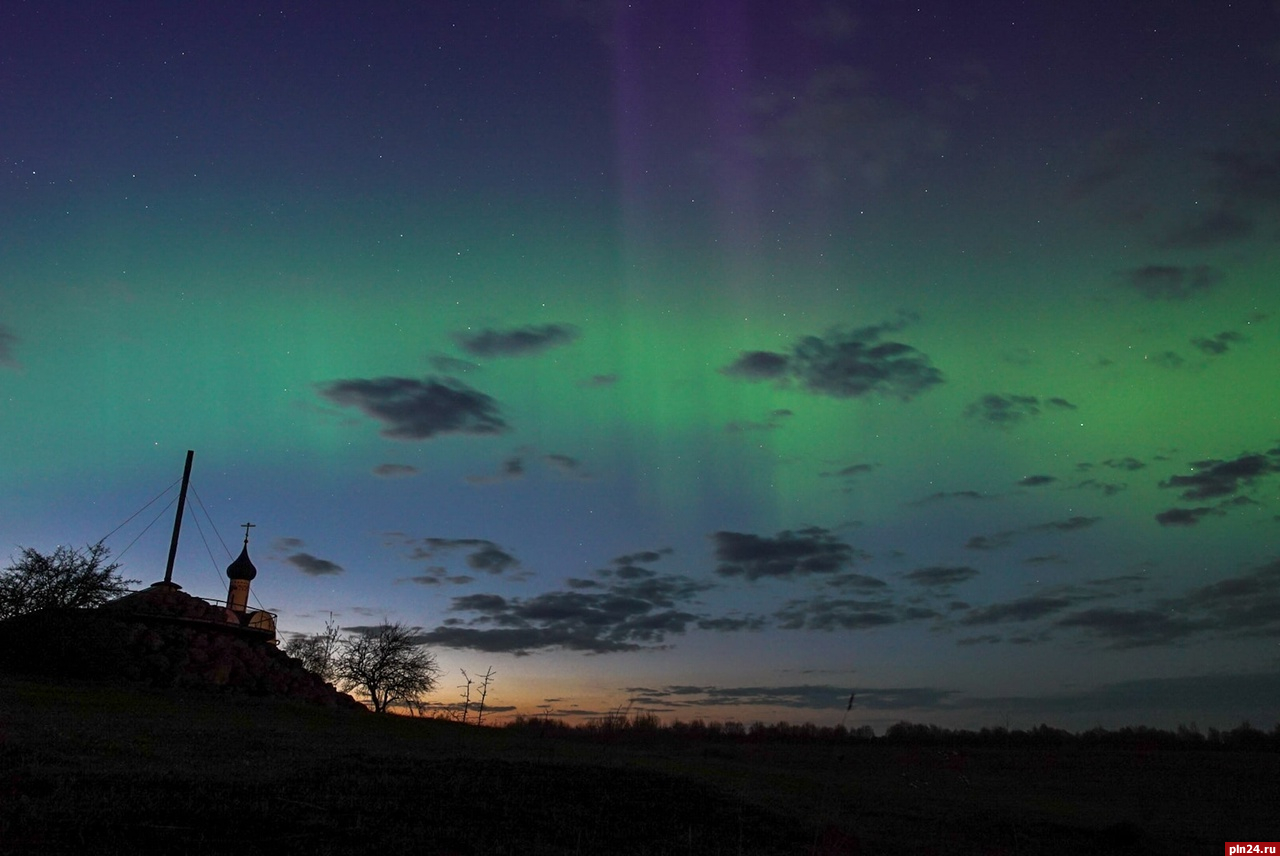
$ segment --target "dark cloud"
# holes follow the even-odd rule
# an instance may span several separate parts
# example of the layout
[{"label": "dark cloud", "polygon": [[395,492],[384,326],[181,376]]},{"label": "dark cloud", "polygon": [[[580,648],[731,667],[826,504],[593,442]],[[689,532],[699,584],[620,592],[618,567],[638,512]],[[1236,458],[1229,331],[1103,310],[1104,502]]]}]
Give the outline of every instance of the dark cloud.
[{"label": "dark cloud", "polygon": [[665,547],[658,550],[646,550],[620,556],[612,560],[613,564],[624,567],[639,564],[647,564],[659,561],[673,552],[672,548]]},{"label": "dark cloud", "polygon": [[15,369],[20,366],[15,357],[16,346],[19,340],[17,336],[5,325],[0,325],[0,366]]},{"label": "dark cloud", "polygon": [[977,501],[985,501],[995,497],[973,490],[960,490],[954,491],[936,492],[909,504],[915,506],[920,506],[948,500],[957,499]]},{"label": "dark cloud", "polygon": [[867,591],[885,588],[888,584],[880,579],[866,575],[853,573],[842,573],[824,578],[825,585],[833,589],[844,590],[850,589]]},{"label": "dark cloud", "polygon": [[750,380],[780,379],[787,376],[791,369],[791,363],[787,356],[773,352],[761,351],[745,352],[733,363],[722,370],[725,374]]},{"label": "dark cloud", "polygon": [[428,362],[436,371],[446,374],[466,374],[481,369],[478,364],[447,355],[441,354],[436,354],[429,357]]},{"label": "dark cloud", "polygon": [[781,428],[785,419],[793,416],[793,411],[786,409],[776,409],[770,413],[764,421],[757,422],[744,420],[735,420],[726,424],[725,429],[726,433],[742,433],[758,431],[771,431]]},{"label": "dark cloud", "polygon": [[817,598],[806,600],[790,600],[774,614],[781,629],[830,631],[837,630],[861,630],[900,623],[905,620],[899,610],[887,600],[866,601],[862,600],[830,598]]},{"label": "dark cloud", "polygon": [[331,561],[319,558],[307,552],[298,552],[286,557],[283,561],[310,576],[336,575],[345,572],[343,567]]},{"label": "dark cloud", "polygon": [[1194,501],[1235,495],[1242,487],[1254,485],[1258,479],[1280,472],[1280,447],[1265,453],[1247,453],[1230,460],[1211,459],[1192,462],[1193,473],[1189,475],[1176,475],[1159,483],[1161,488],[1179,490],[1181,498]]},{"label": "dark cloud", "polygon": [[1183,301],[1214,289],[1223,279],[1222,273],[1216,269],[1203,265],[1189,267],[1166,265],[1149,265],[1127,270],[1121,273],[1123,284],[1148,300]]},{"label": "dark cloud", "polygon": [[1169,526],[1188,527],[1197,525],[1203,517],[1211,515],[1221,516],[1222,512],[1213,507],[1201,506],[1193,508],[1172,508],[1156,514],[1155,518],[1161,526]]},{"label": "dark cloud", "polygon": [[[993,393],[985,395],[965,408],[964,415],[999,427],[1011,427],[1042,414],[1042,402],[1037,396],[1010,394],[1001,395]],[[1065,399],[1058,397],[1044,399],[1043,405],[1059,409],[1076,410],[1076,406]]]},{"label": "dark cloud", "polygon": [[1209,153],[1208,158],[1216,171],[1219,190],[1229,198],[1252,203],[1280,203],[1280,147],[1276,143],[1276,128],[1270,128],[1236,144],[1235,148],[1217,150]]},{"label": "dark cloud", "polygon": [[755,632],[765,629],[768,625],[768,621],[764,616],[753,616],[743,617],[727,617],[698,619],[697,624],[698,629],[720,632]]},{"label": "dark cloud", "polygon": [[1077,489],[1089,488],[1098,490],[1105,496],[1113,496],[1127,489],[1128,485],[1124,483],[1109,483],[1094,479],[1086,479],[1073,486]]},{"label": "dark cloud", "polygon": [[[946,137],[945,129],[930,118],[884,96],[861,70],[845,63],[819,67],[801,81],[792,84],[776,79],[753,100],[758,131],[749,146],[757,155],[791,174],[798,167],[808,179],[809,190],[821,194],[837,193],[848,188],[849,182],[877,186],[887,182],[893,173],[913,155],[939,151]],[[956,93],[938,94],[939,99],[957,100]]]},{"label": "dark cloud", "polygon": [[452,337],[461,349],[474,356],[483,358],[528,356],[540,353],[551,348],[570,344],[581,335],[575,326],[563,324],[545,324],[528,326],[504,330],[488,329],[455,333]]},{"label": "dark cloud", "polygon": [[1073,598],[1058,596],[1036,596],[1026,597],[973,609],[960,620],[962,625],[977,626],[1002,623],[1031,621],[1067,609],[1076,602]]},{"label": "dark cloud", "polygon": [[417,559],[433,558],[443,553],[457,551],[466,552],[466,564],[471,569],[497,575],[519,567],[520,563],[517,558],[492,541],[472,538],[454,539],[431,537],[422,539],[421,546],[414,551],[412,558]]},{"label": "dark cloud", "polygon": [[517,455],[507,458],[502,464],[498,473],[494,475],[479,476],[475,475],[467,476],[466,481],[472,484],[491,484],[520,479],[525,475],[525,467],[523,458]]},{"label": "dark cloud", "polygon": [[787,579],[815,574],[832,574],[844,570],[855,558],[862,555],[850,545],[837,539],[826,529],[814,527],[793,532],[786,530],[771,538],[747,533],[720,531],[711,535],[715,548],[715,556],[719,563],[715,570],[718,575],[729,577],[740,576],[752,581],[764,578]]},{"label": "dark cloud", "polygon": [[845,478],[858,476],[871,472],[880,465],[869,463],[858,463],[843,467],[838,470],[819,473],[820,477],[826,477]]},{"label": "dark cloud", "polygon": [[1100,517],[1075,516],[1064,520],[1032,525],[1016,530],[1007,530],[991,534],[973,536],[966,543],[966,548],[976,550],[993,550],[1007,547],[1020,535],[1036,532],[1070,532],[1087,528],[1101,521]]},{"label": "dark cloud", "polygon": [[1172,605],[1175,610],[1184,610],[1191,614],[1203,614],[1207,625],[1223,635],[1280,637],[1280,558],[1257,567],[1242,575],[1227,578],[1191,590]]},{"label": "dark cloud", "polygon": [[1059,619],[1055,622],[1058,627],[1083,629],[1105,640],[1114,648],[1134,648],[1168,643],[1199,629],[1195,622],[1160,609],[1125,609],[1098,607],[1081,611]]},{"label": "dark cloud", "polygon": [[1071,178],[1067,194],[1073,198],[1084,197],[1134,174],[1145,162],[1150,148],[1150,142],[1127,130],[1112,129],[1093,140],[1085,152],[1085,161],[1082,168]]},{"label": "dark cloud", "polygon": [[835,328],[823,336],[806,336],[794,345],[789,354],[760,351],[745,352],[733,363],[722,370],[725,374],[750,380],[774,380],[795,382],[808,392],[840,398],[858,398],[869,396],[891,397],[907,401],[943,382],[943,375],[930,362],[927,356],[910,346],[899,342],[880,340],[884,333],[900,330],[907,322],[903,321],[851,330]]},{"label": "dark cloud", "polygon": [[1146,464],[1136,458],[1130,457],[1123,457],[1125,458],[1103,460],[1102,464],[1109,468],[1127,471],[1136,471],[1144,468]]},{"label": "dark cloud", "polygon": [[959,638],[956,642],[956,646],[973,646],[983,644],[995,644],[1002,641],[1002,636],[991,634],[979,635],[981,636]]},{"label": "dark cloud", "polygon": [[1018,485],[1030,487],[1042,486],[1054,483],[1059,479],[1050,475],[1031,475],[1023,478],[1018,481]]},{"label": "dark cloud", "polygon": [[[1143,596],[1151,583],[1144,574],[1114,576],[1061,587],[1028,597],[972,609],[959,620],[960,626],[983,626],[1006,623],[1023,623],[1050,617],[1050,623],[1028,637],[1029,641],[1045,641],[1053,631],[1079,630],[1113,648],[1121,649],[1180,643],[1196,637],[1235,638],[1261,637],[1280,638],[1280,560],[1273,560],[1243,573],[1197,586],[1177,596],[1132,601]],[[1128,603],[1095,605],[1077,610],[1086,603],[1118,598],[1130,599]]]},{"label": "dark cloud", "polygon": [[1182,367],[1185,363],[1185,359],[1175,352],[1171,351],[1164,351],[1150,357],[1150,361],[1154,364],[1162,368],[1171,369],[1177,369]]},{"label": "dark cloud", "polygon": [[1049,522],[1028,527],[1028,531],[1058,531],[1062,532],[1075,531],[1091,527],[1102,519],[1099,517],[1075,516],[1062,520]]},{"label": "dark cloud", "polygon": [[275,539],[272,543],[272,549],[276,551],[296,551],[306,544],[302,539],[291,537],[282,537]]},{"label": "dark cloud", "polygon": [[969,538],[964,546],[968,549],[977,550],[992,550],[1001,549],[1010,545],[1018,532],[1010,530],[987,535],[976,535]]},{"label": "dark cloud", "polygon": [[581,479],[589,478],[582,462],[575,458],[564,454],[551,453],[544,456],[544,460],[556,471],[565,476]]},{"label": "dark cloud", "polygon": [[617,374],[598,374],[577,383],[578,387],[593,388],[607,387],[615,385],[619,379]]},{"label": "dark cloud", "polygon": [[413,476],[419,473],[419,468],[410,465],[391,463],[386,463],[374,467],[373,472],[376,476],[389,478]]},{"label": "dark cloud", "polygon": [[468,620],[453,619],[420,637],[425,644],[525,655],[535,650],[556,648],[594,653],[606,653],[662,646],[668,636],[681,633],[705,620],[710,622],[702,629],[745,630],[749,624],[711,619],[689,612],[683,607],[711,586],[680,575],[664,575],[635,580],[612,580],[595,586],[548,592],[528,598],[514,598],[491,594],[476,594],[453,598],[450,613],[470,613]]},{"label": "dark cloud", "polygon": [[498,434],[508,430],[493,399],[454,379],[429,377],[422,380],[396,377],[384,377],[373,379],[347,379],[318,384],[318,390],[323,397],[342,407],[355,407],[383,424],[382,435],[393,439],[420,440],[451,433],[482,435]]},{"label": "dark cloud", "polygon": [[1202,213],[1171,228],[1155,242],[1155,246],[1164,249],[1204,249],[1248,237],[1256,230],[1253,220],[1227,208],[1217,208]]},{"label": "dark cloud", "polygon": [[968,566],[933,566],[916,569],[905,574],[905,578],[917,585],[926,586],[948,586],[969,580],[980,574],[978,570]]},{"label": "dark cloud", "polygon": [[1224,331],[1212,337],[1192,339],[1192,344],[1201,351],[1211,356],[1219,356],[1226,353],[1230,349],[1231,345],[1246,341],[1245,337],[1236,331]]},{"label": "dark cloud", "polygon": [[844,710],[852,694],[856,707],[865,710],[887,710],[941,707],[957,695],[956,691],[925,687],[884,687],[840,686],[822,685],[746,686],[730,687],[674,685],[659,688],[627,687],[626,691],[633,704],[668,707],[672,709],[683,707],[726,707],[749,706],[779,707],[806,710]]}]

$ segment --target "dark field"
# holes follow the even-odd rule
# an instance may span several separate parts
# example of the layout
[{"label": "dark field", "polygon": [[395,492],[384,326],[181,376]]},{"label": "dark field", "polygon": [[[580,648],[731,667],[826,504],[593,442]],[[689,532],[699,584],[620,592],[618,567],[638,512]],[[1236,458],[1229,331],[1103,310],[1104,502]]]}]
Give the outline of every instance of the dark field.
[{"label": "dark field", "polygon": [[1223,841],[1280,839],[1280,754],[1227,751],[945,750],[931,747],[604,743],[439,721],[344,713],[290,702],[51,683],[0,676],[0,853],[225,853],[624,854],[1112,854],[1221,853]]}]

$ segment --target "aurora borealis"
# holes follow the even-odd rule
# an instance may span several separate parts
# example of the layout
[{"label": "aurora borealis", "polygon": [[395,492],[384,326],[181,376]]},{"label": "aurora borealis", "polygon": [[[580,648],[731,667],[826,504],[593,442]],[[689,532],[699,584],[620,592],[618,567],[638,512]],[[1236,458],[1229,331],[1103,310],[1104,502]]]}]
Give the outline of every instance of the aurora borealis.
[{"label": "aurora borealis", "polygon": [[[401,621],[418,627],[446,670],[440,701],[453,700],[456,669],[496,669],[495,706],[581,716],[629,704],[665,717],[836,722],[856,690],[849,722],[1091,726],[1272,723],[1280,684],[1280,289],[1280,13],[1273,4],[953,2],[510,2],[378,3],[376,11],[325,4],[12,4],[0,13],[0,148],[5,166],[0,206],[0,540],[10,549],[96,542],[176,479],[191,448],[198,501],[233,551],[240,522],[253,520],[254,595],[288,633]],[[168,546],[163,500],[107,540],[129,578],[160,579]],[[229,558],[207,525],[186,524],[176,579],[190,593],[218,597]]]}]

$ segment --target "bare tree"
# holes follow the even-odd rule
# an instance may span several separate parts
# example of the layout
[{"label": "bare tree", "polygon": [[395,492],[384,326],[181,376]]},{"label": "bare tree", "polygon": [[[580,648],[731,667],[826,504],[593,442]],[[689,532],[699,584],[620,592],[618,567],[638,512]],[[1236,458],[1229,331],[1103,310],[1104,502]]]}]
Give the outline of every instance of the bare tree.
[{"label": "bare tree", "polygon": [[0,576],[0,620],[46,608],[76,608],[95,607],[124,594],[139,581],[122,579],[118,573],[119,563],[108,562],[109,548],[100,543],[80,549],[60,545],[50,554],[44,554],[32,548],[22,546],[20,556]]},{"label": "bare tree", "polygon": [[331,612],[330,619],[326,621],[324,632],[310,635],[297,635],[290,638],[283,647],[284,652],[300,660],[305,668],[332,683],[336,683],[338,679],[336,668],[341,642],[338,625],[333,621]]},{"label": "bare tree", "polygon": [[424,694],[435,688],[440,673],[435,656],[414,641],[414,630],[398,622],[383,624],[364,633],[349,636],[341,642],[341,649],[335,661],[335,675],[347,690],[362,690],[367,695],[375,712],[386,712],[390,706],[400,703],[412,705]]},{"label": "bare tree", "polygon": [[471,702],[471,688],[473,681],[464,669],[459,669],[465,680],[465,684],[458,686],[458,689],[463,690],[463,703],[461,711],[461,722],[465,723],[467,720]]},{"label": "bare tree", "polygon": [[477,717],[476,721],[477,725],[482,724],[486,697],[496,673],[490,665],[485,674],[481,676],[481,682],[479,686],[479,697],[477,709]]}]

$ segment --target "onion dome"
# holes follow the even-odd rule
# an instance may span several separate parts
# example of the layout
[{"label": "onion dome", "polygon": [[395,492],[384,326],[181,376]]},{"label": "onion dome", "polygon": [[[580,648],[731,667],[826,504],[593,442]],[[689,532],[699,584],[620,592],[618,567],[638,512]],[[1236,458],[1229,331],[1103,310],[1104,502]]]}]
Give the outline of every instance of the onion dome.
[{"label": "onion dome", "polygon": [[226,571],[228,578],[235,580],[253,580],[256,576],[257,570],[247,554],[247,542],[242,550],[241,554],[229,565]]}]

